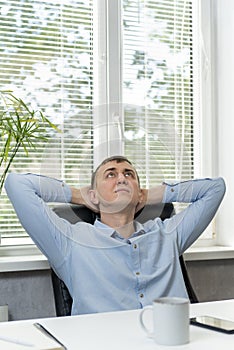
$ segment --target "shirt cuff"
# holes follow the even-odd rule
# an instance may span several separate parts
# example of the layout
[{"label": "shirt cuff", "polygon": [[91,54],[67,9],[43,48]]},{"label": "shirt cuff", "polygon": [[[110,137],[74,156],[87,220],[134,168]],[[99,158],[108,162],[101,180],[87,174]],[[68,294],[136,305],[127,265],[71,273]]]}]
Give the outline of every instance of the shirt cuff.
[{"label": "shirt cuff", "polygon": [[179,183],[174,184],[170,184],[163,182],[164,185],[166,185],[166,188],[164,192],[163,201],[161,202],[166,203],[170,203],[175,202],[178,197],[179,189]]}]

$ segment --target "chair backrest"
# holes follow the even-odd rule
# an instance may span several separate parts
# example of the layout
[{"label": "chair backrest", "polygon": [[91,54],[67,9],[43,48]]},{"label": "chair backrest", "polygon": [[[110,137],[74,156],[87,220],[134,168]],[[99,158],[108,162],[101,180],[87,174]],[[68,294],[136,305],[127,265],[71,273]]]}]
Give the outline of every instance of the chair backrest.
[{"label": "chair backrest", "polygon": [[[53,208],[54,212],[59,216],[74,224],[79,221],[83,221],[93,224],[96,218],[96,214],[91,210],[84,206],[79,205],[67,204],[60,204]],[[67,316],[71,314],[72,299],[68,290],[65,284],[62,280],[58,278],[54,271],[52,269],[52,281],[54,292],[56,312],[57,316]],[[137,213],[136,217],[139,222],[143,223],[155,217],[159,217],[163,220],[171,217],[174,213],[174,207],[172,203],[165,203],[167,204],[149,205],[147,206]],[[189,298],[191,303],[195,303],[199,301],[198,300],[190,281],[187,271],[185,263],[182,254],[180,257],[180,263],[183,275]]]}]

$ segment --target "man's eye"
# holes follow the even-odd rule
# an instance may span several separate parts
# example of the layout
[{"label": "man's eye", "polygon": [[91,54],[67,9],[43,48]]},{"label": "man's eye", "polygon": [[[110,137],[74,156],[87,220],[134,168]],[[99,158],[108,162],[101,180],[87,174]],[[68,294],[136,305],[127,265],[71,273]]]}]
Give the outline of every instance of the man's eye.
[{"label": "man's eye", "polygon": [[116,175],[112,172],[111,172],[107,174],[107,177],[114,177]]},{"label": "man's eye", "polygon": [[125,175],[126,177],[130,177],[128,176],[133,177],[133,173],[129,172],[126,172]]}]

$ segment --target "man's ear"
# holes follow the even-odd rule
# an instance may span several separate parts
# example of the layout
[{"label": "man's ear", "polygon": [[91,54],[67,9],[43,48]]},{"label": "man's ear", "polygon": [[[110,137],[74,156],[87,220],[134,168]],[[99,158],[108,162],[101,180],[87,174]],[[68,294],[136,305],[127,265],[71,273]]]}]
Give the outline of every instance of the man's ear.
[{"label": "man's ear", "polygon": [[89,189],[89,194],[90,200],[93,204],[98,205],[99,203],[99,202],[96,191],[92,189],[90,191]]},{"label": "man's ear", "polygon": [[140,189],[139,190],[139,203],[142,203],[145,199],[145,195],[144,190]]},{"label": "man's ear", "polygon": [[144,189],[140,189],[139,192],[139,200],[137,205],[136,208],[135,212],[137,212],[143,208],[146,204],[148,192],[148,190]]}]

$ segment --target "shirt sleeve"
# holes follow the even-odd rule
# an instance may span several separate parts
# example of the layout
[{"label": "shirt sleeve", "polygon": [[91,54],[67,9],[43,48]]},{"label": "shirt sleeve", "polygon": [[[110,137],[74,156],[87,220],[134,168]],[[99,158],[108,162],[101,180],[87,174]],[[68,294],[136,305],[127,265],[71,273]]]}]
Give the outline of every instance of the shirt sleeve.
[{"label": "shirt sleeve", "polygon": [[46,202],[61,202],[66,203],[71,201],[71,190],[64,182],[43,176],[32,174],[20,174],[10,173],[7,178],[5,184],[5,188],[8,196],[22,225],[36,244],[48,259],[50,259],[50,263],[55,266],[63,263],[64,256],[66,256],[69,248],[66,236],[69,236],[71,225],[67,221],[60,218],[56,215]]},{"label": "shirt sleeve", "polygon": [[209,224],[215,215],[226,191],[224,179],[220,178],[211,179],[209,178],[206,179],[201,179],[172,184],[167,184],[163,200],[164,203],[169,202],[179,202],[190,203],[187,208],[174,216],[163,223],[163,230],[165,234],[176,232],[177,236],[179,250],[181,254],[199,237]]}]

